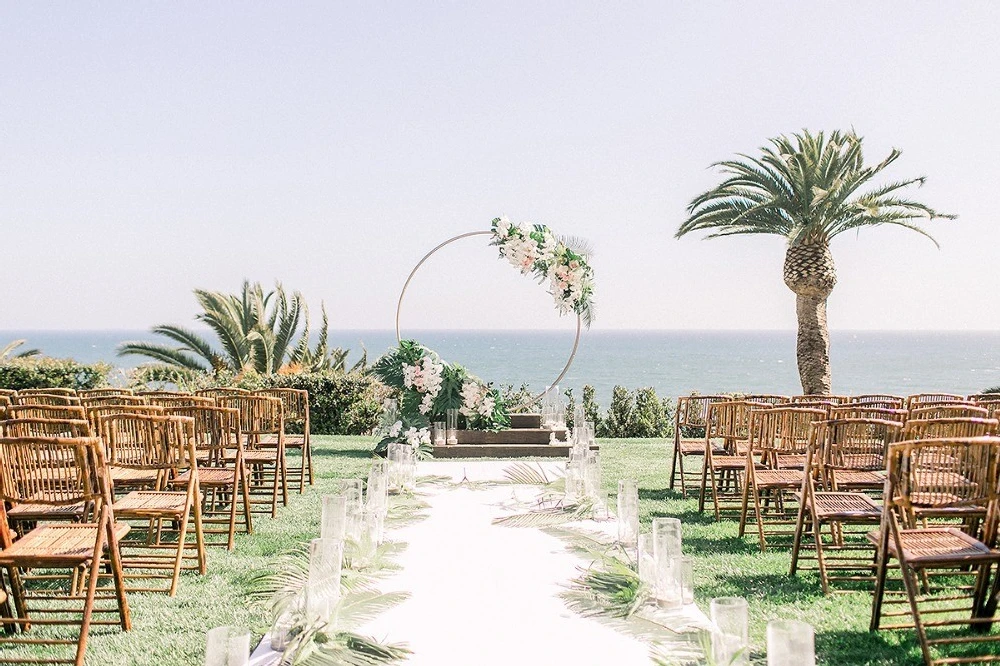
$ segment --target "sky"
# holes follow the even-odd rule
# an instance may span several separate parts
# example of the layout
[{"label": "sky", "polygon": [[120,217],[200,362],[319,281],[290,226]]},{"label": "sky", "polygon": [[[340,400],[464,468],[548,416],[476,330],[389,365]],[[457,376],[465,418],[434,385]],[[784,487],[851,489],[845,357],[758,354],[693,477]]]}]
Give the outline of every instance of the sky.
[{"label": "sky", "polygon": [[[549,225],[556,233],[586,238],[593,247],[599,329],[790,329],[795,327],[794,296],[782,283],[783,238],[673,239],[690,199],[721,180],[709,165],[803,128],[857,130],[872,162],[898,146],[904,153],[888,173],[892,178],[929,177],[915,197],[959,219],[927,224],[940,246],[904,229],[877,228],[840,236],[832,244],[840,280],[829,301],[829,324],[834,329],[1000,329],[995,286],[1000,230],[992,201],[1000,175],[999,5],[979,2],[795,2],[576,2],[0,3],[0,329],[143,329],[159,323],[190,324],[197,310],[193,288],[236,291],[245,278],[301,291],[317,316],[322,301],[335,329],[391,329],[401,286],[417,261],[438,243],[464,232],[488,229],[493,216]],[[571,328],[557,315],[544,288],[510,268],[480,235],[449,245],[420,269],[407,293],[401,316],[403,328]]]}]

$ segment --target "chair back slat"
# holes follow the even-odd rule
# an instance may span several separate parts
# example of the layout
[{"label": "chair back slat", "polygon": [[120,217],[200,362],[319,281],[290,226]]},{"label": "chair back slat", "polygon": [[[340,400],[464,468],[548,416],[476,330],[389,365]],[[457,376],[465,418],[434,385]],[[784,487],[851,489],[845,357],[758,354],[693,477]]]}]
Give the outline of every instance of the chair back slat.
[{"label": "chair back slat", "polygon": [[848,403],[841,405],[835,405],[831,409],[831,419],[870,419],[904,423],[908,416],[907,410],[900,408],[890,408],[877,406],[873,403]]},{"label": "chair back slat", "polygon": [[86,413],[83,407],[78,405],[13,405],[7,408],[6,416],[10,419],[30,418],[51,419],[86,419]]},{"label": "chair back slat", "polygon": [[76,395],[62,394],[34,393],[19,392],[12,400],[14,404],[21,405],[41,405],[68,406],[81,405],[80,400]]},{"label": "chair back slat", "polygon": [[81,399],[86,398],[109,396],[124,395],[130,396],[135,394],[133,389],[125,388],[99,388],[97,389],[92,389],[82,390],[78,392],[78,395]]},{"label": "chair back slat", "polygon": [[979,418],[989,418],[989,412],[987,408],[968,403],[949,402],[911,409],[908,418],[912,420],[919,420],[949,418],[964,418],[968,417]]},{"label": "chair back slat", "polygon": [[258,439],[260,435],[284,435],[284,410],[282,401],[278,398],[249,394],[247,395],[225,396],[217,399],[217,403],[221,407],[236,409],[240,415],[240,427],[244,436]]},{"label": "chair back slat", "polygon": [[200,389],[195,391],[194,394],[198,396],[209,397],[216,399],[222,397],[226,397],[246,395],[252,394],[249,390],[235,387],[212,387],[214,388]]},{"label": "chair back slat", "polygon": [[739,399],[744,402],[760,404],[777,405],[784,404],[789,402],[789,397],[781,395],[761,394],[752,394],[743,396]]},{"label": "chair back slat", "polygon": [[953,402],[967,402],[966,396],[957,394],[941,393],[919,393],[908,396],[906,402],[906,408],[910,410],[924,406]]},{"label": "chair back slat", "polygon": [[165,411],[168,415],[189,417],[193,422],[195,447],[197,452],[205,454],[199,460],[199,466],[220,467],[229,467],[231,461],[229,452],[237,451],[238,458],[242,458],[242,442],[239,410],[232,408],[219,407],[212,405],[191,405],[187,406],[168,407]]},{"label": "chair back slat", "polygon": [[52,395],[77,396],[77,391],[71,388],[51,387],[44,387],[40,388],[28,388],[17,390],[17,395],[35,395],[39,394]]},{"label": "chair back slat", "polygon": [[275,397],[280,399],[283,404],[285,423],[293,422],[304,423],[309,419],[309,394],[307,390],[290,388],[271,388],[255,391],[254,394],[269,397]]},{"label": "chair back slat", "polygon": [[144,398],[140,396],[121,394],[110,394],[106,395],[81,397],[81,403],[87,410],[91,407],[96,407],[108,405],[142,405],[147,404]]},{"label": "chair back slat", "polygon": [[839,418],[814,424],[814,435],[813,440],[826,478],[834,477],[837,470],[852,471],[885,471],[887,450],[891,444],[901,439],[903,426],[902,421],[894,421],[865,418]]},{"label": "chair back slat", "polygon": [[890,446],[888,466],[889,486],[892,501],[913,524],[919,511],[977,507],[984,509],[988,516],[995,511],[1000,483],[1000,437],[979,437],[975,438],[941,438],[903,441]]},{"label": "chair back slat", "polygon": [[803,394],[805,395],[791,396],[788,401],[793,404],[800,403],[827,403],[836,405],[847,403],[850,399],[848,396],[824,394]]},{"label": "chair back slat", "polygon": [[142,470],[173,470],[194,465],[194,420],[190,417],[149,414],[117,413],[102,417],[102,430],[108,453],[108,463],[120,467]]},{"label": "chair back slat", "polygon": [[163,407],[167,409],[179,407],[190,407],[197,406],[210,407],[215,406],[216,402],[214,398],[189,394],[174,393],[170,394],[166,393],[146,393],[143,396],[149,404]]},{"label": "chair back slat", "polygon": [[51,437],[72,438],[89,437],[93,436],[89,423],[84,419],[56,419],[34,418],[22,418],[0,421],[0,436],[15,438],[38,437]]},{"label": "chair back slat", "polygon": [[162,415],[164,411],[162,407],[148,405],[140,405],[116,403],[114,404],[91,407],[86,411],[86,417],[90,424],[95,436],[104,437],[102,420],[107,416],[117,414]]},{"label": "chair back slat", "polygon": [[862,404],[887,409],[901,409],[905,408],[907,399],[905,397],[888,394],[860,394],[862,395],[851,396],[847,404]]}]

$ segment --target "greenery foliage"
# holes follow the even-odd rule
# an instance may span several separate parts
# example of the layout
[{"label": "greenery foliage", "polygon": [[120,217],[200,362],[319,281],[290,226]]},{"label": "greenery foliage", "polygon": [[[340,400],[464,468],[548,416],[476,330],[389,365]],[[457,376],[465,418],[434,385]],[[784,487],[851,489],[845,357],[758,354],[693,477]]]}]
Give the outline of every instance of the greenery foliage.
[{"label": "greenery foliage", "polygon": [[[595,422],[596,436],[604,438],[665,438],[673,436],[673,403],[671,398],[660,399],[654,388],[646,387],[631,391],[621,386],[614,386],[611,403],[606,413],[602,416],[600,405],[596,402],[595,389],[589,385],[583,387],[583,406],[588,420]],[[571,390],[567,390],[566,394],[570,402],[567,414],[568,421],[575,411],[575,402]]]},{"label": "greenery foliage", "polygon": [[[261,284],[244,281],[241,292],[237,294],[197,289],[194,293],[203,311],[194,318],[210,328],[217,338],[217,346],[195,331],[176,325],[158,325],[151,330],[177,345],[141,342],[126,342],[119,347],[119,356],[138,355],[150,358],[166,366],[194,372],[231,373],[255,372],[264,375],[285,371],[345,371],[347,350],[328,347],[328,319],[324,306],[318,341],[315,347],[310,347],[309,310],[301,294],[296,291],[289,295],[279,282],[272,291],[265,292]],[[366,362],[366,354],[359,363],[362,370]]]},{"label": "greenery foliage", "polygon": [[55,387],[82,390],[95,388],[106,384],[108,375],[112,369],[110,365],[102,363],[84,364],[73,360],[31,356],[27,357],[6,359],[0,362],[0,387],[18,390],[22,389]]},{"label": "greenery foliage", "polygon": [[26,339],[11,340],[11,342],[0,348],[0,361],[4,361],[10,358],[26,358],[40,355],[41,351],[37,348],[33,348],[16,352],[16,350],[26,344]]}]

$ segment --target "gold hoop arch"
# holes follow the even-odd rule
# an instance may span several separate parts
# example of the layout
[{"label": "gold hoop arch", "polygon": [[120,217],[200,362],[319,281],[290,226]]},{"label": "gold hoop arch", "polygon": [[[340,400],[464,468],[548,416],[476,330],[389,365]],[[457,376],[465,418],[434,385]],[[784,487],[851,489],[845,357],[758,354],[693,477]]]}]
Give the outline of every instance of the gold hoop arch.
[{"label": "gold hoop arch", "polygon": [[[449,244],[465,238],[482,235],[492,235],[493,231],[472,231],[452,237],[439,244],[422,257],[410,272],[404,284],[398,300],[395,318],[395,326],[397,343],[401,342],[400,316],[403,302],[408,288],[414,276],[424,263],[437,252]],[[560,381],[564,378],[572,364],[578,349],[582,327],[581,315],[577,314],[575,337],[571,353],[565,365],[559,375],[549,386],[550,388],[558,385]],[[536,403],[545,395],[546,390],[514,408],[519,409],[528,407]]]}]

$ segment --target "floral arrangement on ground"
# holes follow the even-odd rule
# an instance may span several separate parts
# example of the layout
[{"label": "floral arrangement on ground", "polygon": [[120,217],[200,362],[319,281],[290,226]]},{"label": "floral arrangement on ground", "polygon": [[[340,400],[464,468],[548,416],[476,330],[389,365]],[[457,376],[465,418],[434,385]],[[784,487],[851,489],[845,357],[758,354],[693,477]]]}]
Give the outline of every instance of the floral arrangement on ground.
[{"label": "floral arrangement on ground", "polygon": [[430,446],[430,423],[445,420],[447,409],[458,409],[466,428],[480,430],[499,430],[509,427],[510,419],[507,406],[498,389],[471,374],[462,365],[446,363],[435,352],[413,340],[402,340],[398,347],[383,355],[372,367],[372,374],[384,384],[399,393],[399,412],[397,418],[381,427],[376,452],[384,455],[390,442],[406,442],[419,451]]}]

